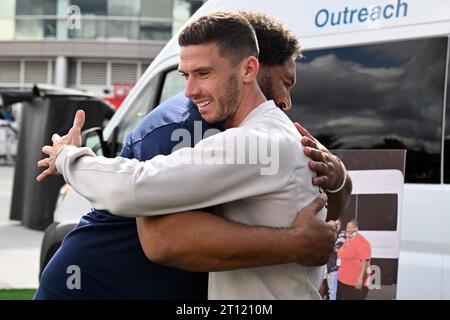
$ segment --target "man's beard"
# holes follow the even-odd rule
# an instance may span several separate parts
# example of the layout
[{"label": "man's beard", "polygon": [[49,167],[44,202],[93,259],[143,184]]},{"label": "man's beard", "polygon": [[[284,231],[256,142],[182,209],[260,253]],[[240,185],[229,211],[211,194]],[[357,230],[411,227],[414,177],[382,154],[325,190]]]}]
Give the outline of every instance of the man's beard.
[{"label": "man's beard", "polygon": [[231,75],[228,80],[228,84],[224,95],[218,99],[217,114],[213,122],[223,122],[232,118],[235,114],[238,108],[239,104],[240,91],[238,85],[237,78],[235,75]]},{"label": "man's beard", "polygon": [[267,100],[274,100],[275,102],[275,97],[274,93],[272,89],[273,88],[272,83],[272,78],[269,76],[265,76],[259,84],[260,88]]}]

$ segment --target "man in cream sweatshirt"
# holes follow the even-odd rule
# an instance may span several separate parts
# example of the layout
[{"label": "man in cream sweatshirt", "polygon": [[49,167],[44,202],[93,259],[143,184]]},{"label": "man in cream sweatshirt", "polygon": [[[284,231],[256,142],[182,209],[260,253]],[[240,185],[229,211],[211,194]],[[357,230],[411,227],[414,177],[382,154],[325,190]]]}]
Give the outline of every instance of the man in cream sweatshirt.
[{"label": "man in cream sweatshirt", "polygon": [[[258,49],[253,30],[241,16],[228,13],[216,13],[201,18],[186,27],[180,35],[179,42],[181,49],[179,70],[186,78],[186,96],[196,104],[203,118],[210,123],[222,122],[227,130],[201,141],[193,148],[180,149],[168,156],[158,156],[146,162],[121,158],[109,159],[97,157],[88,148],[75,148],[76,143],[70,133],[61,139],[55,138],[53,147],[44,147],[43,151],[50,155],[49,165],[54,165],[74,189],[92,202],[95,208],[108,210],[116,214],[126,216],[152,216],[219,205],[219,212],[227,218],[244,224],[286,227],[290,225],[299,210],[311,202],[319,193],[318,188],[311,185],[313,173],[308,167],[308,160],[302,151],[299,134],[289,118],[271,101],[267,101],[257,85],[256,76],[259,66],[257,58]],[[321,267],[310,268],[294,263],[280,265],[210,273],[209,299],[320,299],[317,290],[323,277]],[[320,215],[324,220],[326,213],[324,209]]]}]

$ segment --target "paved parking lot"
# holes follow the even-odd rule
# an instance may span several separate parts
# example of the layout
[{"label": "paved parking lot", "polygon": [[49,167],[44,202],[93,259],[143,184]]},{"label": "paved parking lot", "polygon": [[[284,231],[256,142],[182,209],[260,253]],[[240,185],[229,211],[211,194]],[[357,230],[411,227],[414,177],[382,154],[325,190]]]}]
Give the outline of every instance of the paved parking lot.
[{"label": "paved parking lot", "polygon": [[43,231],[37,231],[26,228],[19,222],[9,220],[9,213],[13,182],[14,168],[10,166],[0,166],[0,288],[37,288],[38,284],[38,277],[40,246],[43,235]]},{"label": "paved parking lot", "polygon": [[4,221],[8,220],[9,215],[10,205],[12,190],[13,182],[14,168],[10,166],[0,166],[0,222],[4,222]]}]

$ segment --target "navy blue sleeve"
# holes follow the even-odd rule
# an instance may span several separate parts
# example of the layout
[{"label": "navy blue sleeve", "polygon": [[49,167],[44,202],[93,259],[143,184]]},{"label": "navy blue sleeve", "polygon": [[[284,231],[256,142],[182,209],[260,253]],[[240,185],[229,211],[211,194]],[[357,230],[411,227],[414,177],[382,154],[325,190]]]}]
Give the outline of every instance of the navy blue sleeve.
[{"label": "navy blue sleeve", "polygon": [[121,157],[128,158],[130,159],[134,158],[134,155],[132,147],[132,136],[130,133],[127,137],[126,141],[122,150],[120,154]]},{"label": "navy blue sleeve", "polygon": [[140,140],[134,142],[129,146],[124,147],[124,151],[121,153],[126,154],[125,156],[134,155],[134,157],[141,161],[149,160],[155,156],[160,155],[168,155],[172,153],[177,145],[181,142],[190,146],[191,142],[182,141],[178,140],[172,141],[172,134],[175,130],[180,128],[180,124],[167,124],[169,125],[162,126],[150,132]]}]

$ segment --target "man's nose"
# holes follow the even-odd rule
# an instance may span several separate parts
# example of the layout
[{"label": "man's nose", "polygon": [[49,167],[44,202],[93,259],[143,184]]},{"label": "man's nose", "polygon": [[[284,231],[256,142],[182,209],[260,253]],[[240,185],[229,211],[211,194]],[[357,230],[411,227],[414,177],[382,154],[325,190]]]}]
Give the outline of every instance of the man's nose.
[{"label": "man's nose", "polygon": [[189,79],[186,80],[185,95],[187,97],[191,99],[199,95],[200,91],[200,89],[197,83],[194,79],[189,78]]},{"label": "man's nose", "polygon": [[282,110],[287,111],[291,109],[292,107],[292,103],[290,95],[286,95],[278,104],[278,108],[279,106]]}]

